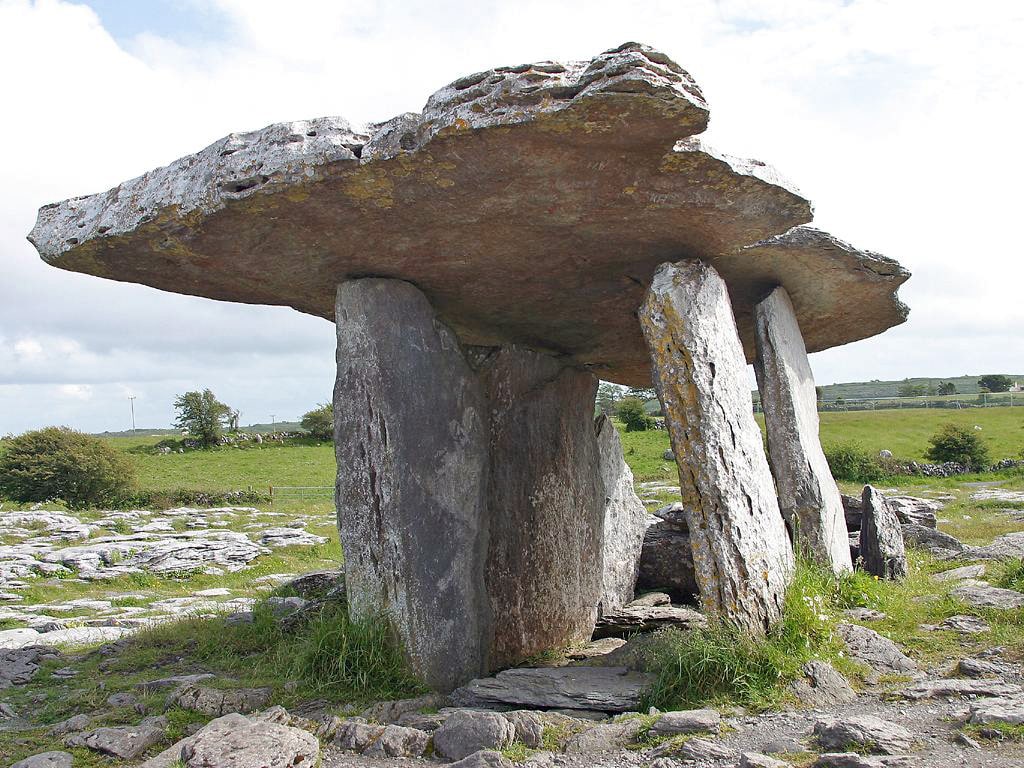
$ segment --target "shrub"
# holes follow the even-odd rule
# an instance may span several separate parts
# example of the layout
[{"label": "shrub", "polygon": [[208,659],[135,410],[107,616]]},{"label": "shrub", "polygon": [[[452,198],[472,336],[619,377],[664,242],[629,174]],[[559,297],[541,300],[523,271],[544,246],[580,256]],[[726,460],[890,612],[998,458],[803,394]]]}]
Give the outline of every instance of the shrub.
[{"label": "shrub", "polygon": [[982,470],[990,464],[988,449],[975,431],[955,424],[946,424],[928,440],[932,446],[925,455],[930,459],[937,462],[955,462],[966,466],[975,471]]},{"label": "shrub", "polygon": [[323,404],[314,409],[304,414],[301,420],[301,426],[315,438],[323,440],[329,440],[333,439],[333,409],[331,404]]},{"label": "shrub", "polygon": [[176,427],[186,430],[204,447],[215,446],[223,435],[224,425],[232,416],[231,408],[217,399],[210,389],[200,391],[191,391],[177,397],[174,402],[174,406],[178,413],[174,423]]},{"label": "shrub", "polygon": [[74,509],[115,504],[129,494],[135,482],[134,469],[127,458],[100,440],[65,427],[49,427],[41,430],[31,431],[6,441],[6,448],[0,458],[0,494],[19,502],[42,502],[59,499]]},{"label": "shrub", "polygon": [[851,482],[866,483],[879,481],[885,477],[886,473],[878,457],[870,451],[855,443],[845,443],[826,448],[825,453],[830,469],[835,479]]},{"label": "shrub", "polygon": [[637,397],[623,397],[616,403],[616,416],[624,423],[626,432],[643,431],[650,429],[654,422],[644,409],[644,401]]}]

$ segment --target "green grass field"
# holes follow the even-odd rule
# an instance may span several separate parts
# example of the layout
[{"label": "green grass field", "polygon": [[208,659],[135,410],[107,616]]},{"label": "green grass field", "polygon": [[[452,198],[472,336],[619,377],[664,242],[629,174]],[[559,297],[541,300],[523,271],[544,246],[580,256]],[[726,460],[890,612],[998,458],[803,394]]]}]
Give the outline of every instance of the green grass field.
[{"label": "green grass field", "polygon": [[[111,437],[108,442],[128,454],[137,469],[141,488],[155,491],[185,489],[220,491],[252,488],[266,492],[268,486],[330,486],[334,483],[335,469],[333,447],[327,443],[298,442],[281,445],[276,443],[242,449],[230,447],[213,450],[163,455],[146,452],[145,447],[154,445],[162,438],[154,437],[129,438]],[[944,423],[955,423],[971,428],[978,426],[994,460],[1020,457],[1024,449],[1024,407],[961,410],[895,410],[821,413],[821,441],[826,447],[842,443],[856,442],[872,452],[888,449],[900,458],[924,461],[929,439]],[[662,456],[669,447],[668,433],[660,429],[645,432],[623,433],[624,453],[637,481],[671,478],[676,468]],[[756,417],[763,428],[763,416]]]}]

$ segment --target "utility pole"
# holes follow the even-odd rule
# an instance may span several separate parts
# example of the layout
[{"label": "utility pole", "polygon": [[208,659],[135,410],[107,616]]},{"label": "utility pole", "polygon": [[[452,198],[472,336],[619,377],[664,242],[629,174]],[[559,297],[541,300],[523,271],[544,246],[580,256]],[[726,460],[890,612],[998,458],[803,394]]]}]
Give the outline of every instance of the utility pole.
[{"label": "utility pole", "polygon": [[129,395],[128,398],[130,402],[131,414],[131,429],[133,436],[136,430],[135,418],[134,409],[134,401],[137,397],[133,395]]},{"label": "utility pole", "polygon": [[272,424],[272,429],[276,424],[275,415],[273,414],[271,414]]}]

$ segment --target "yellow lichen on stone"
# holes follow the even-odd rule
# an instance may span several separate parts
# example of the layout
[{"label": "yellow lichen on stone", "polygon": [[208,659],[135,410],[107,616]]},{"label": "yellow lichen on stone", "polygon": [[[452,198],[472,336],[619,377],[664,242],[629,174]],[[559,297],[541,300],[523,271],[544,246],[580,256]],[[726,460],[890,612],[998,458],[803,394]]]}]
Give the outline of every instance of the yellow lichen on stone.
[{"label": "yellow lichen on stone", "polygon": [[344,180],[343,187],[344,193],[351,199],[363,205],[372,204],[379,208],[391,208],[394,203],[393,196],[394,184],[385,169],[371,166],[364,166]]}]

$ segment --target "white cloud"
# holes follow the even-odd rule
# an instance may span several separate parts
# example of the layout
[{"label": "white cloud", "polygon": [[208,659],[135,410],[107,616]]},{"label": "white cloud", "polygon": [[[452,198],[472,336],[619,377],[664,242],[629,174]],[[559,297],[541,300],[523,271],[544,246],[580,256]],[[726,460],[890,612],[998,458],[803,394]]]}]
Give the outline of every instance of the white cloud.
[{"label": "white cloud", "polygon": [[[815,200],[819,223],[845,239],[896,257],[916,273],[901,293],[913,309],[910,323],[880,337],[814,356],[820,381],[1021,369],[1024,304],[1017,295],[1024,276],[1015,229],[1023,158],[1017,147],[1024,79],[1019,41],[1024,35],[1024,4],[994,0],[970,6],[944,0],[791,0],[652,0],[643,3],[443,0],[437,3],[233,0],[189,0],[184,6],[222,19],[220,39],[174,40],[157,29],[119,44],[88,7],[55,0],[0,0],[0,53],[7,119],[0,124],[6,168],[0,210],[0,433],[59,420],[88,430],[125,426],[126,387],[137,393],[150,425],[168,423],[174,393],[206,385],[259,421],[272,412],[296,414],[324,399],[332,384],[332,326],[286,309],[230,305],[62,272],[43,265],[24,238],[41,203],[101,190],[206,145],[222,135],[281,120],[340,113],[358,123],[420,108],[432,90],[467,72],[541,58],[584,58],[631,38],[665,50],[698,78],[712,106],[711,143],[729,152],[757,156],[777,166]],[[89,403],[57,396],[63,385],[92,387]]]}]

